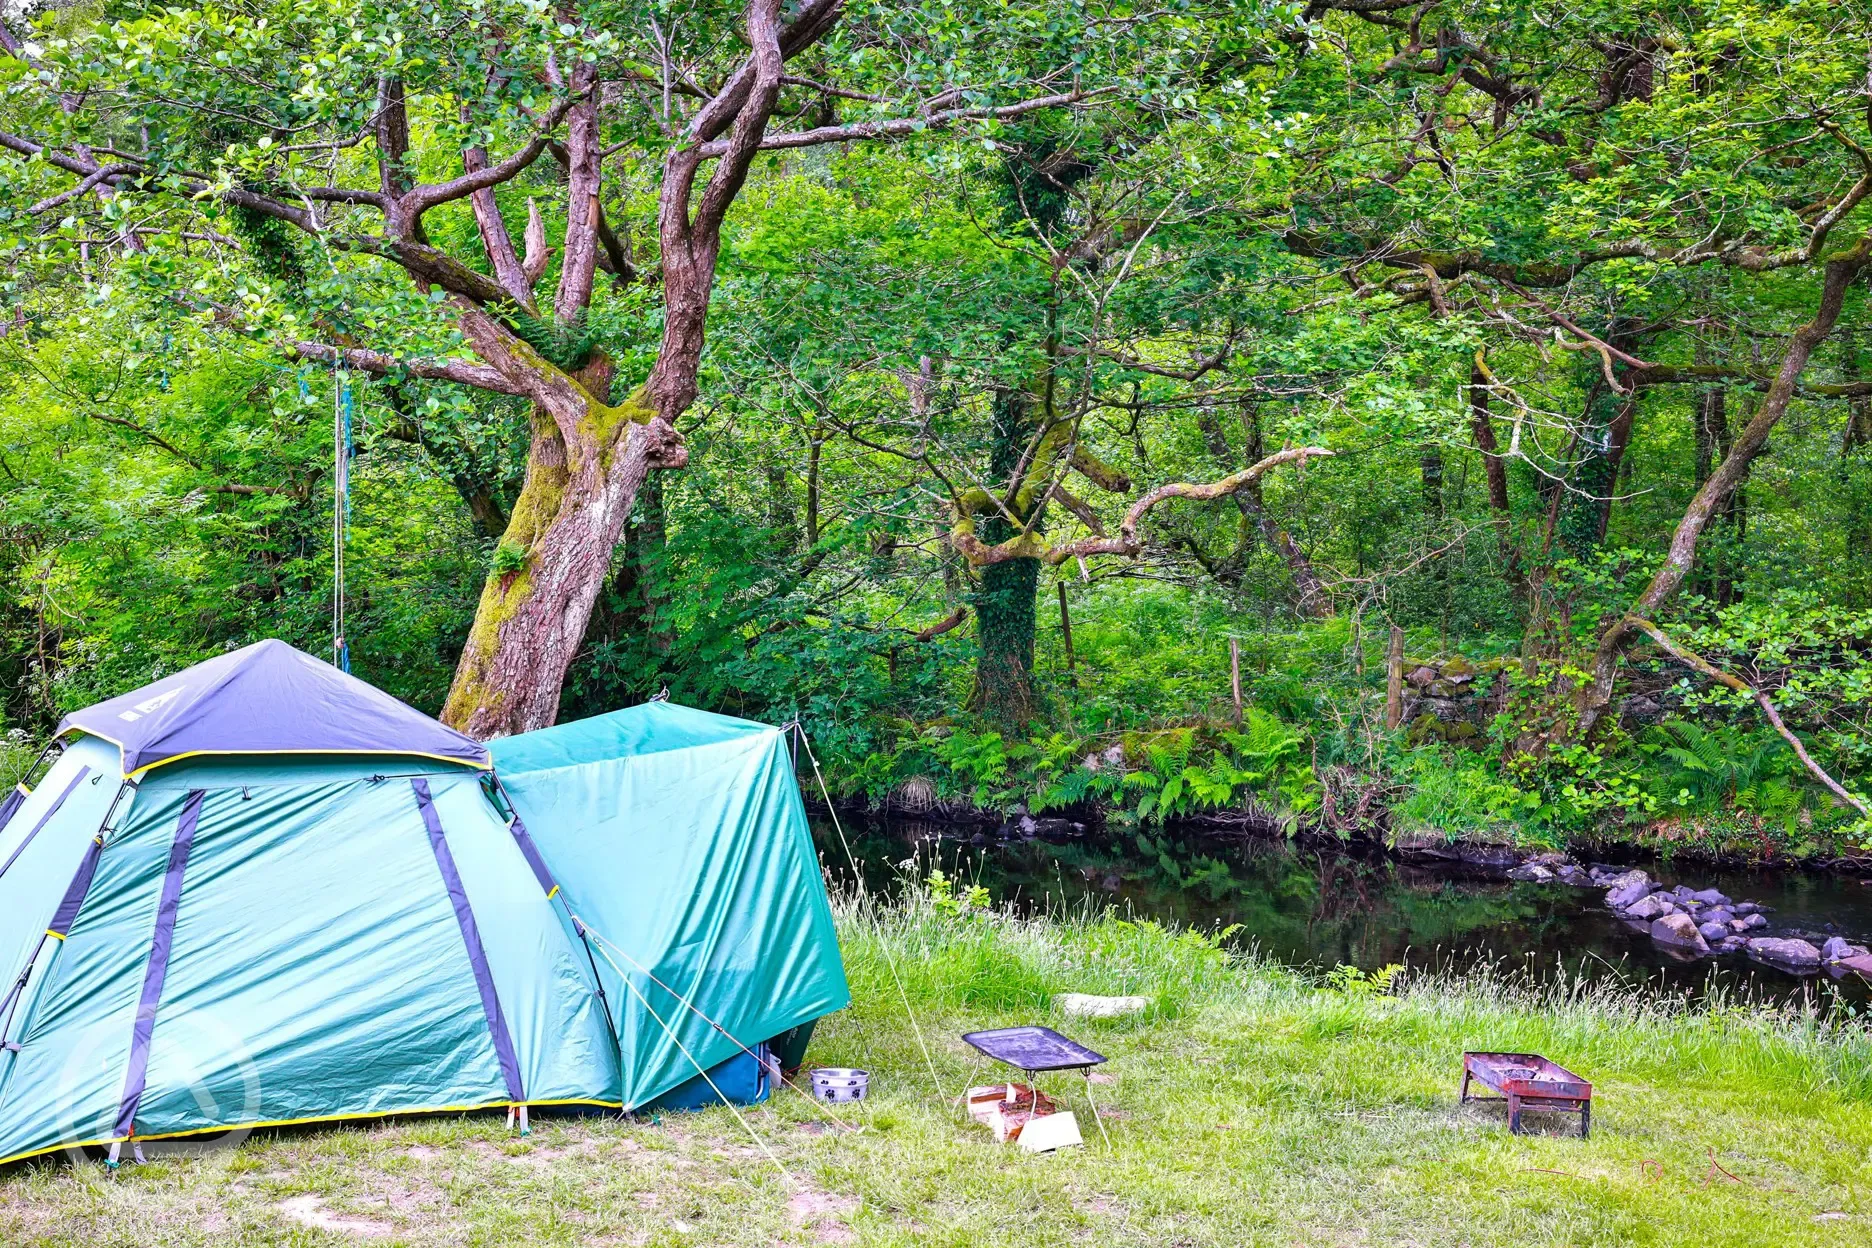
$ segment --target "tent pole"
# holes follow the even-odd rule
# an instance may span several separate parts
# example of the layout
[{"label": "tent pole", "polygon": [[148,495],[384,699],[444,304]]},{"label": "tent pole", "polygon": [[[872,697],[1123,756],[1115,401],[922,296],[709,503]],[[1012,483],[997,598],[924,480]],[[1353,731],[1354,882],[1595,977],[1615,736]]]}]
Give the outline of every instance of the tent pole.
[{"label": "tent pole", "polygon": [[[0,1021],[0,1044],[4,1044],[9,1034],[26,985],[47,940],[55,936],[62,941],[77,918],[75,911],[67,921],[67,932],[59,933],[49,929],[41,934],[34,949],[0,1007],[7,1010],[5,1019]],[[114,830],[110,826],[125,792],[136,790],[135,781],[126,780],[122,782],[93,839],[97,844],[99,857],[107,840],[107,835]],[[82,862],[66,892],[68,899],[84,869]],[[54,926],[58,917],[55,912]],[[91,864],[95,870],[95,860]]]},{"label": "tent pole", "polygon": [[587,955],[597,999],[614,1047],[622,1058],[621,1042],[584,924],[572,910],[563,892],[526,832],[517,807],[496,772],[489,771],[493,791],[502,800],[495,804],[498,815],[503,803],[507,811],[503,818],[509,821],[507,826],[535,873],[537,881],[545,891],[548,903],[557,898],[579,937]]},{"label": "tent pole", "polygon": [[56,735],[49,739],[34,760],[21,775],[18,784],[30,794],[31,788],[29,782],[34,774],[52,751],[59,746],[60,738]]}]

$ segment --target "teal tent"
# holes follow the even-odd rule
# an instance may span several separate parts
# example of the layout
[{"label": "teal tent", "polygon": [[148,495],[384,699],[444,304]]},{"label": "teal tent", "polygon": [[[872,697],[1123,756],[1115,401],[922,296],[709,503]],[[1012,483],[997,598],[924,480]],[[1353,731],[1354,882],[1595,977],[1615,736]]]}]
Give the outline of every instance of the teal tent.
[{"label": "teal tent", "polygon": [[770,1042],[786,1062],[814,1020],[849,1001],[825,894],[781,729],[658,703],[497,742],[491,751],[311,657],[271,641],[233,653],[66,720],[61,751],[35,787],[0,806],[0,1163],[76,1145],[114,1145],[258,1126],[428,1111],[557,1105],[624,1108],[763,1095]]}]

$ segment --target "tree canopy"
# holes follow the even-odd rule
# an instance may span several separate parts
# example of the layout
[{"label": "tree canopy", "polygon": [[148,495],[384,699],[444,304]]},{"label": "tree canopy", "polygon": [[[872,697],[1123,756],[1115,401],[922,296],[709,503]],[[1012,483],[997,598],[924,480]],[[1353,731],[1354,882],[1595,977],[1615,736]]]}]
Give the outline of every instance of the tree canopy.
[{"label": "tree canopy", "polygon": [[[1722,827],[1869,838],[1862,790],[1872,739],[1872,381],[1866,357],[1872,122],[1863,1],[1550,5],[1539,0],[1181,0],[1169,4],[541,3],[251,3],[195,8],[86,3],[7,16],[0,97],[0,657],[6,726],[30,738],[66,709],[263,635],[330,654],[341,636],[359,673],[469,731],[492,736],[658,694],[810,727],[830,745],[838,785],[882,799],[912,780],[1006,804],[1102,800],[1139,816],[1247,801],[1340,829],[1386,819],[1678,828],[1709,803]],[[1794,800],[1672,782],[1681,723],[1759,737]],[[334,532],[343,537],[346,610],[334,621]],[[1414,683],[1386,670],[1394,625]]]}]

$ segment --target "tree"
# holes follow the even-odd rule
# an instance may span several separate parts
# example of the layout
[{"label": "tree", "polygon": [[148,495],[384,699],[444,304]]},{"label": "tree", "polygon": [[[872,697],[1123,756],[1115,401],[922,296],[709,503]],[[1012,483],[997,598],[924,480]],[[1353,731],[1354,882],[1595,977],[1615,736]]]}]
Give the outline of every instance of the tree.
[{"label": "tree", "polygon": [[[64,241],[88,263],[98,242],[141,280],[174,280],[176,251],[243,245],[283,289],[240,303],[223,273],[175,287],[232,329],[274,336],[290,354],[379,376],[428,378],[522,398],[531,406],[528,460],[443,716],[476,736],[491,737],[549,724],[625,522],[649,472],[685,464],[678,420],[694,400],[724,222],[760,154],[879,139],[1074,105],[1109,89],[1100,26],[1030,37],[1021,13],[872,8],[849,12],[836,0],[810,0],[784,15],[779,0],[753,0],[744,12],[705,3],[682,9],[495,4],[459,11],[393,2],[381,5],[166,11],[38,44],[6,31],[12,121],[0,142],[19,157],[13,189],[46,188],[24,215],[42,250]],[[594,315],[599,270],[626,284],[646,279],[606,212],[617,157],[654,185],[657,348],[638,376],[624,379]],[[499,191],[523,187],[545,154],[558,164],[556,257],[538,203],[529,198],[524,254],[516,247]],[[549,299],[535,291],[556,260],[560,272]],[[397,334],[397,307],[424,332]],[[461,207],[471,213],[478,256],[464,235]],[[415,300],[387,284],[400,269]],[[326,291],[312,275],[322,265],[334,273]]]}]

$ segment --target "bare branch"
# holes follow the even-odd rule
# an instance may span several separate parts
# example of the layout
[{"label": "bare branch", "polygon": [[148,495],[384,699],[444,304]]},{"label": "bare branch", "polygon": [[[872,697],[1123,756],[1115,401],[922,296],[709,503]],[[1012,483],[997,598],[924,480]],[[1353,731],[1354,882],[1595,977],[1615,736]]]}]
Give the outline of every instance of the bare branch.
[{"label": "bare branch", "polygon": [[912,640],[919,643],[927,642],[954,629],[967,620],[967,609],[959,607],[941,621],[922,630],[912,633]]},{"label": "bare branch", "polygon": [[[515,250],[512,236],[503,219],[492,187],[481,187],[472,192],[469,199],[486,254],[497,281],[518,302],[530,310],[534,308],[532,285]],[[488,167],[488,157],[484,148],[476,147],[463,150],[464,170],[472,174]]]},{"label": "bare branch", "polygon": [[72,188],[41,200],[27,209],[28,215],[39,215],[82,196],[101,183],[107,182],[121,175],[136,172],[136,166],[122,163],[102,167],[86,176]]},{"label": "bare branch", "polygon": [[533,134],[521,148],[500,161],[441,183],[420,185],[412,188],[398,200],[398,210],[412,226],[428,210],[441,204],[469,196],[476,190],[509,181],[530,166],[545,149],[552,132],[566,115],[577,97],[567,96],[556,100],[541,116]]},{"label": "bare branch", "polygon": [[532,288],[542,277],[553,254],[553,249],[547,244],[544,223],[536,200],[528,198],[528,220],[524,234],[525,256],[521,267],[527,284],[530,297]]},{"label": "bare branch", "polygon": [[[819,145],[904,136],[921,131],[946,127],[966,120],[1011,119],[1041,110],[1071,105],[1105,93],[1109,87],[1089,91],[1070,91],[1031,99],[1007,106],[946,109],[919,116],[850,123],[764,136],[759,143],[759,151],[795,149]],[[727,155],[728,143],[721,141],[702,143],[694,150],[705,159]]]},{"label": "bare branch", "polygon": [[1171,483],[1154,488],[1131,505],[1121,522],[1117,537],[1091,537],[1049,548],[1042,538],[1028,530],[991,547],[973,533],[972,517],[964,513],[949,537],[951,542],[972,564],[983,566],[1018,558],[1037,558],[1055,567],[1069,559],[1109,553],[1135,558],[1144,548],[1137,531],[1144,517],[1157,505],[1172,498],[1211,500],[1229,496],[1257,481],[1266,472],[1280,465],[1333,456],[1334,452],[1317,446],[1285,449],[1267,457],[1247,469],[1209,484]]},{"label": "bare branch", "polygon": [[1768,695],[1739,677],[1718,668],[1694,652],[1675,643],[1652,622],[1642,618],[1632,617],[1630,623],[1650,637],[1657,645],[1682,663],[1712,680],[1755,701],[1778,734],[1789,744],[1804,767],[1839,799],[1854,808],[1863,816],[1872,817],[1872,810],[1859,798],[1841,785],[1812,758],[1799,738],[1786,725]]},{"label": "bare branch", "polygon": [[498,371],[488,366],[470,361],[449,359],[439,360],[402,359],[387,353],[363,348],[335,346],[316,342],[302,341],[290,344],[285,351],[289,358],[336,364],[378,377],[405,375],[428,380],[446,381],[498,393],[521,395],[524,391]]}]

